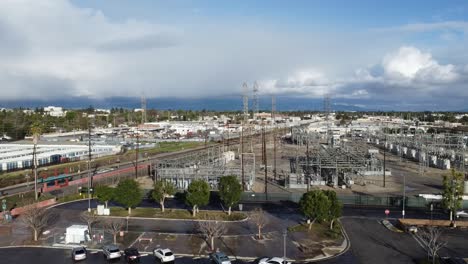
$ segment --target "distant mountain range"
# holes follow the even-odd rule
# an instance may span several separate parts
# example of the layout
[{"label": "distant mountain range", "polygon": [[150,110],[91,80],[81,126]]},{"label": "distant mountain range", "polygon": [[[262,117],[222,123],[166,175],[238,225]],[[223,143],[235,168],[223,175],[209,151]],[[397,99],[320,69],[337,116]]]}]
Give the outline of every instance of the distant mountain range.
[{"label": "distant mountain range", "polygon": [[[95,108],[128,108],[132,109],[141,107],[141,99],[132,97],[113,97],[102,99],[96,99],[85,97],[73,97],[65,99],[37,100],[26,100],[4,101],[0,98],[0,108],[15,108],[19,107],[32,108],[50,106],[61,106],[68,109],[85,108],[91,106]],[[228,96],[224,97],[198,98],[147,98],[147,109],[175,110],[177,109],[190,110],[197,110],[234,111],[243,109],[242,97],[238,96]],[[331,99],[331,110],[338,111],[377,111],[381,110],[388,111],[396,111],[400,110],[411,111],[422,111],[426,110],[433,111],[456,110],[439,108],[435,106],[425,107],[416,105],[408,106],[396,104],[395,102],[385,102],[372,100],[354,99]],[[276,98],[276,107],[277,111],[323,111],[323,99],[281,96]],[[271,97],[260,97],[259,102],[259,106],[260,110],[271,111]],[[253,108],[251,99],[249,105],[249,109]]]}]

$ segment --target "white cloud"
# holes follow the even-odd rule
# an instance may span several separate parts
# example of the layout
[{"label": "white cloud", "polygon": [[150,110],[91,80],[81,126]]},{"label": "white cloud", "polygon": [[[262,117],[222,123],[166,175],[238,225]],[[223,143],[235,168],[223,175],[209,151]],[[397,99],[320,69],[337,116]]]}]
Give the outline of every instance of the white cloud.
[{"label": "white cloud", "polygon": [[406,46],[402,47],[396,52],[386,55],[383,60],[382,65],[386,75],[389,79],[400,80],[417,80],[421,82],[450,82],[456,80],[457,76],[454,66],[450,64],[446,65],[440,65],[437,61],[433,59],[431,53],[425,53],[414,47]]},{"label": "white cloud", "polygon": [[[261,94],[283,94],[318,97],[328,94],[343,98],[384,98],[391,94],[393,98],[413,96],[415,91],[425,91],[420,96],[432,96],[442,92],[468,96],[466,85],[468,67],[448,60],[454,64],[444,62],[439,53],[430,54],[426,46],[421,49],[410,46],[399,47],[404,41],[400,30],[382,32],[330,32],[326,29],[294,29],[248,21],[211,20],[208,16],[196,23],[174,24],[160,24],[135,18],[124,20],[112,20],[99,10],[79,8],[67,0],[0,0],[0,79],[2,99],[59,98],[72,95],[103,98],[114,96],[131,96],[138,97],[143,94],[148,97],[229,95],[241,93],[241,84],[245,81],[259,80]],[[448,34],[466,32],[467,22],[440,23],[408,25],[402,29],[406,32],[424,32],[432,30],[441,30]]]},{"label": "white cloud", "polygon": [[314,68],[305,69],[296,71],[283,79],[279,79],[261,80],[259,84],[263,92],[269,94],[282,94],[295,95],[299,94],[314,97],[322,96],[327,93],[330,93],[333,89],[334,84],[330,82],[323,72]]},{"label": "white cloud", "polygon": [[344,76],[332,78],[326,77],[324,73],[318,69],[300,70],[291,75],[283,80],[268,80],[260,83],[271,93],[294,94],[300,94],[312,97],[319,97],[332,93],[335,98],[362,99],[376,98],[384,99],[413,98],[418,99],[429,98],[435,94],[446,93],[445,87],[453,87],[453,93],[459,92],[461,96],[467,96],[468,92],[460,90],[460,84],[465,80],[461,77],[468,75],[463,72],[463,67],[457,67],[451,64],[441,65],[429,52],[424,52],[412,46],[403,46],[395,51],[385,54],[380,63],[370,67],[358,68],[351,77]]}]

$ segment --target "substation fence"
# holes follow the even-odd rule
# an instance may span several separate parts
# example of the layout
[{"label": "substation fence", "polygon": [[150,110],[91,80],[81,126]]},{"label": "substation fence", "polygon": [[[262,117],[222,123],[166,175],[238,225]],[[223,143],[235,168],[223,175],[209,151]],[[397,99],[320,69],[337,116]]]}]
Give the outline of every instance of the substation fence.
[{"label": "substation fence", "polygon": [[[337,195],[339,200],[346,206],[378,207],[386,207],[390,208],[395,207],[403,207],[403,196],[375,196],[360,194],[355,194],[353,195]],[[244,192],[241,198],[241,202],[277,202],[286,201],[298,203],[302,197],[302,193],[260,193]],[[417,209],[429,209],[432,203],[434,209],[442,209],[441,200],[429,200],[421,197],[409,196],[405,200],[405,207]],[[462,208],[468,208],[468,201],[463,201]]]}]

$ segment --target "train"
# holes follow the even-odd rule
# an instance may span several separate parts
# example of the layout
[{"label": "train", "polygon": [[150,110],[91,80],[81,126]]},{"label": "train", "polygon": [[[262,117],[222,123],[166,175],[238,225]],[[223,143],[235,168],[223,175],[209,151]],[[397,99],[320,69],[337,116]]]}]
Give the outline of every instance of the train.
[{"label": "train", "polygon": [[[80,161],[80,156],[72,157],[66,157],[65,155],[55,154],[48,157],[38,157],[37,160],[38,167],[70,162],[75,161]],[[32,159],[18,159],[18,161],[0,162],[0,172],[9,172],[17,170],[27,169],[32,168],[33,164]]]}]

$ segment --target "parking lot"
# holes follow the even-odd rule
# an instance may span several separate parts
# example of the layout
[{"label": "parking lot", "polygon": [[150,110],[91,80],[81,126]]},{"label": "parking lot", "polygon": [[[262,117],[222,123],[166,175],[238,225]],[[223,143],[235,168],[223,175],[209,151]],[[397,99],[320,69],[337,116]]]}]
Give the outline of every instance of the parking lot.
[{"label": "parking lot", "polygon": [[[124,259],[109,261],[106,260],[101,252],[93,252],[89,253],[87,259],[79,262],[74,262],[71,257],[71,250],[69,249],[36,248],[6,248],[4,249],[0,249],[0,255],[1,263],[30,264],[28,263],[45,264],[53,264],[58,263],[62,264],[73,263],[91,264],[98,263],[126,263]],[[177,257],[175,262],[178,264],[195,263],[203,264],[212,262],[207,258]],[[140,263],[158,263],[153,255],[148,255],[142,254],[141,261]],[[238,260],[237,261],[233,261],[233,263],[249,263]]]}]

